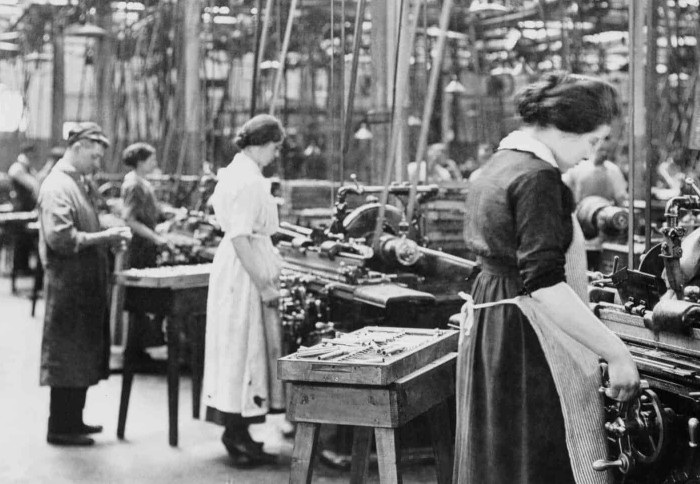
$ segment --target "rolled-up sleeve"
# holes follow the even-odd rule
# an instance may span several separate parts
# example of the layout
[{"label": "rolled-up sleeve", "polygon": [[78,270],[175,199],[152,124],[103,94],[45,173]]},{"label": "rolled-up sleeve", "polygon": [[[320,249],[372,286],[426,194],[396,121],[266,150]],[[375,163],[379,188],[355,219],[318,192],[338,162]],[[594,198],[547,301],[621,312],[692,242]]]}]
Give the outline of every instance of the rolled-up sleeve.
[{"label": "rolled-up sleeve", "polygon": [[45,240],[47,245],[54,251],[61,254],[72,254],[78,252],[83,244],[85,237],[85,233],[77,230],[75,221],[76,215],[74,207],[70,200],[69,195],[58,190],[51,190],[46,193],[43,193],[40,200],[40,209],[41,225]]},{"label": "rolled-up sleeve", "polygon": [[511,186],[509,190],[510,201],[516,221],[517,247],[516,254],[518,268],[526,291],[530,292],[565,281],[565,249],[562,242],[566,237],[566,228],[563,223],[564,217],[564,209],[562,199],[562,184],[558,170],[539,170],[522,175]]},{"label": "rolled-up sleeve", "polygon": [[134,219],[139,220],[141,215],[140,212],[140,207],[142,207],[146,198],[145,192],[136,184],[126,184],[122,187],[121,196],[123,204],[122,209],[122,217],[126,220]]}]

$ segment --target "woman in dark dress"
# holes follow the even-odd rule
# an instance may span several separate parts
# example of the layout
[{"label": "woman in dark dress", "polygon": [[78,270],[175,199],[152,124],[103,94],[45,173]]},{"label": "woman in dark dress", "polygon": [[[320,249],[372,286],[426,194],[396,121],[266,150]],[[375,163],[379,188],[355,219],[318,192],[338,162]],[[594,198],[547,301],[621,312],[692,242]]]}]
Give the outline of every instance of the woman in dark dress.
[{"label": "woman in dark dress", "polygon": [[[156,149],[146,142],[138,142],[128,146],[122,153],[122,161],[131,170],[125,175],[121,188],[122,216],[132,231],[133,237],[128,249],[127,268],[144,268],[156,266],[158,251],[164,246],[170,246],[170,242],[154,230],[161,217],[161,212],[153,187],[146,177],[157,167]],[[160,346],[165,344],[161,318],[157,318],[141,313],[132,313],[133,323],[134,347],[128,350],[136,352],[132,357],[143,363],[150,363],[151,359],[144,349],[148,347]]]},{"label": "woman in dark dress", "polygon": [[[584,302],[586,284],[584,250],[571,258],[580,231],[571,217],[574,206],[571,193],[561,180],[562,173],[593,153],[597,145],[609,134],[612,121],[620,114],[617,92],[610,84],[594,78],[554,72],[521,91],[516,99],[523,126],[502,140],[497,152],[484,166],[479,179],[470,185],[464,234],[468,248],[478,256],[482,269],[473,286],[475,309],[472,328],[460,344],[455,482],[480,484],[606,482],[606,475],[582,478],[580,472],[591,464],[585,456],[573,455],[565,411],[559,379],[555,385],[555,370],[574,378],[570,368],[559,369],[547,349],[561,350],[566,347],[546,344],[548,333],[538,322],[540,314],[550,322],[549,326],[593,354],[608,360],[610,383],[607,395],[623,401],[635,396],[640,378],[626,346],[593,315]],[[479,308],[479,304],[520,297],[539,309],[525,316],[521,304],[501,304]],[[578,396],[582,406],[600,407],[597,394]],[[578,272],[570,272],[572,262],[578,261]],[[573,439],[583,438],[579,432]]]},{"label": "woman in dark dress", "polygon": [[121,189],[121,196],[123,203],[123,217],[134,234],[129,249],[129,266],[134,268],[155,267],[159,247],[168,244],[168,241],[154,230],[161,216],[161,214],[153,187],[146,177],[150,173],[157,167],[156,150],[152,145],[142,142],[138,142],[127,147],[122,154],[123,163],[131,169],[125,176]]}]

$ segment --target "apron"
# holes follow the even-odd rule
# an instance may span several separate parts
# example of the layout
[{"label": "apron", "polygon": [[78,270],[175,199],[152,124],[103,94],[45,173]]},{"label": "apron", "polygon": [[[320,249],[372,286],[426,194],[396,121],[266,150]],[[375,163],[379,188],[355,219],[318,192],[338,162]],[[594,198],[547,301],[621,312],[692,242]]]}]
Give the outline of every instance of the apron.
[{"label": "apron", "polygon": [[[202,394],[204,415],[208,406],[222,412],[239,414],[246,419],[266,415],[270,409],[283,409],[285,405],[282,382],[277,379],[276,360],[282,356],[282,328],[276,308],[268,308],[263,305],[260,292],[241,263],[230,238],[226,235],[222,240],[215,255],[210,276],[207,309],[207,325],[205,347],[205,368]],[[254,264],[262,268],[268,279],[278,278],[283,263],[272,245],[270,235],[276,231],[278,226],[277,207],[268,189],[260,212],[256,212],[257,222],[256,233],[248,236],[253,250]],[[217,217],[221,218],[222,226],[226,229],[225,214],[227,210],[255,210],[250,204],[242,203],[235,206],[214,206],[218,210]],[[244,177],[250,175],[242,169],[235,173],[223,174],[221,183],[230,183],[226,177],[233,176]]]},{"label": "apron", "polygon": [[[565,333],[547,314],[541,304],[528,296],[524,296],[476,305],[471,302],[471,296],[465,295],[467,301],[461,310],[467,315],[460,329],[457,382],[457,408],[467,408],[465,415],[469,415],[470,397],[466,389],[459,390],[460,382],[465,381],[462,373],[472,368],[474,355],[473,346],[465,343],[474,320],[474,310],[504,304],[516,304],[529,321],[539,341],[550,369],[559,397],[565,424],[566,444],[573,473],[577,484],[612,484],[612,473],[594,471],[591,464],[597,459],[607,459],[607,442],[604,427],[604,414],[603,397],[598,391],[601,384],[601,379],[598,356]],[[578,222],[574,220],[572,242],[566,254],[566,275],[568,283],[582,300],[587,300],[587,281],[585,266],[584,238]],[[457,429],[462,428],[464,415],[457,415]]]}]

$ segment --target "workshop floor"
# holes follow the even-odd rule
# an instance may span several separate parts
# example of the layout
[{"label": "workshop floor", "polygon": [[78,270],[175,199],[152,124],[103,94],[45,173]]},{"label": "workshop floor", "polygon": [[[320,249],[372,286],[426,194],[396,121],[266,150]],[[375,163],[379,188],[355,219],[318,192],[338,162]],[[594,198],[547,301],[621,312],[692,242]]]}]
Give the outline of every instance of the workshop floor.
[{"label": "workshop floor", "polygon": [[[268,423],[252,428],[253,437],[265,441],[266,451],[280,454],[279,464],[243,470],[231,466],[220,442],[221,427],[191,418],[191,386],[188,376],[182,377],[180,391],[179,448],[168,446],[166,381],[164,375],[137,375],[132,392],[125,440],[116,439],[116,432],[121,376],[116,374],[88,391],[85,419],[88,423],[104,425],[106,431],[96,436],[96,445],[89,448],[67,448],[48,445],[45,440],[49,393],[48,388],[38,386],[39,355],[43,316],[43,300],[38,303],[36,317],[30,317],[30,279],[19,280],[19,295],[11,295],[9,278],[0,280],[0,483],[72,483],[166,483],[275,484],[288,482],[293,441],[283,439],[279,430],[280,416],[268,419]],[[433,465],[412,465],[402,472],[406,484],[436,482]],[[349,472],[331,469],[317,462],[314,468],[314,483],[344,483],[349,481]],[[370,482],[379,482],[375,466],[370,468]]]}]

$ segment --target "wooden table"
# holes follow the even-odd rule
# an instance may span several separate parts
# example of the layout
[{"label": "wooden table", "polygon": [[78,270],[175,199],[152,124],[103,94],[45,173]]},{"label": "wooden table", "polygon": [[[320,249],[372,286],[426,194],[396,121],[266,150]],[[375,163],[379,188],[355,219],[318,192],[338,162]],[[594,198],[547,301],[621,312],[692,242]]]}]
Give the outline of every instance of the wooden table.
[{"label": "wooden table", "polygon": [[456,353],[450,353],[386,386],[371,386],[291,381],[288,418],[297,424],[290,477],[290,484],[309,484],[312,478],[312,468],[321,424],[337,424],[354,426],[351,484],[358,484],[366,481],[373,433],[376,440],[380,481],[385,484],[401,483],[400,464],[400,448],[397,436],[397,429],[419,415],[427,414],[430,424],[432,441],[436,459],[437,482],[441,484],[451,483],[453,460],[453,440],[449,419],[447,400],[455,391]]},{"label": "wooden table", "polygon": [[[168,355],[167,360],[168,405],[169,421],[169,444],[176,447],[178,443],[178,416],[179,372],[181,338],[184,333],[191,345],[192,396],[193,418],[199,418],[203,368],[205,320],[208,286],[208,269],[203,267],[201,272],[196,274],[185,274],[175,277],[157,277],[149,279],[132,275],[147,273],[155,274],[174,273],[173,268],[131,269],[115,275],[116,284],[125,284],[124,309],[128,311],[152,313],[165,318]],[[124,355],[123,378],[119,412],[117,434],[118,438],[124,438],[127,413],[133,379],[137,366],[132,358],[135,341],[135,333],[130,323]]]},{"label": "wooden table", "polygon": [[[11,273],[11,293],[16,294],[16,279],[18,274],[14,258],[14,254],[15,244],[21,243],[23,238],[26,239],[22,242],[33,245],[31,250],[36,251],[36,245],[38,241],[38,230],[32,230],[29,225],[37,221],[38,215],[37,211],[17,211],[13,212],[0,213],[0,240],[3,239],[2,243],[6,246],[7,250],[13,250]],[[32,310],[32,317],[34,314],[34,310]]]}]

